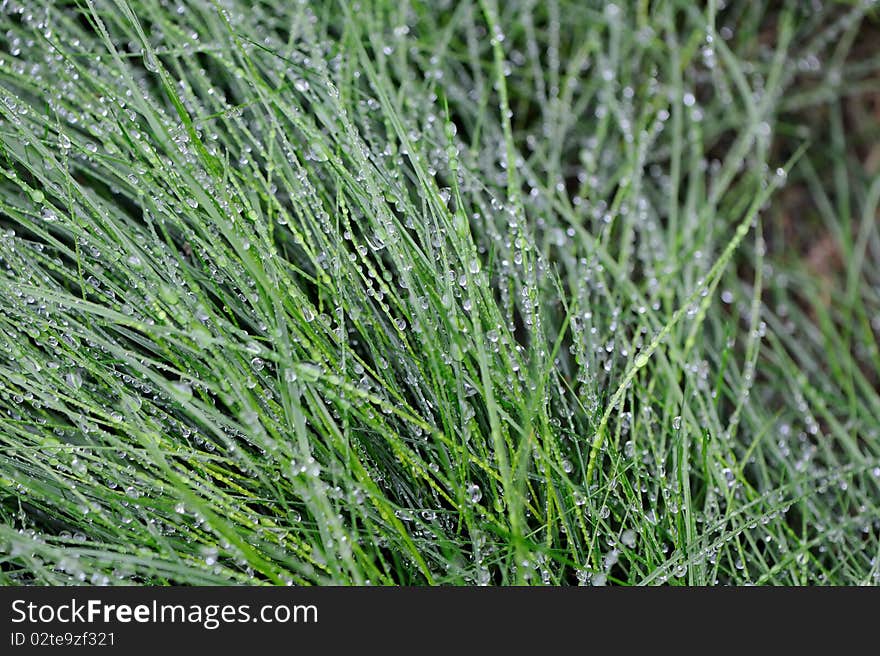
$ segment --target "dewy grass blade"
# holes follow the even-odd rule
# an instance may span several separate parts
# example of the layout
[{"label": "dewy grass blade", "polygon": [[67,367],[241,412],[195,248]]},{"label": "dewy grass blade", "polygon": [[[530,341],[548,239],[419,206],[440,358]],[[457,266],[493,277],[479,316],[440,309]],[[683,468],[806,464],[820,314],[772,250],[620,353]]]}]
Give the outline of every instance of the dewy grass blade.
[{"label": "dewy grass blade", "polygon": [[792,0],[770,13],[761,3],[604,3],[473,0],[431,3],[259,2],[192,0],[175,7],[155,0],[99,0],[54,4],[25,0],[0,6],[0,450],[0,580],[5,584],[343,584],[366,585],[844,584],[878,583],[880,488],[878,190],[871,106],[880,64],[870,51],[872,9],[827,3],[808,15]]}]

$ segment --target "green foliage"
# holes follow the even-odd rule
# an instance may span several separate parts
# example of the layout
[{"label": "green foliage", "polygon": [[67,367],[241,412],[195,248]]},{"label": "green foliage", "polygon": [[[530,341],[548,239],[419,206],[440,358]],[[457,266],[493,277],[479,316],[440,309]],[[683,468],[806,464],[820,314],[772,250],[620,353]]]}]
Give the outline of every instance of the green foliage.
[{"label": "green foliage", "polygon": [[[880,236],[876,226],[880,179],[862,164],[866,135],[852,130],[848,105],[879,90],[880,54],[863,48],[862,30],[876,29],[870,3],[828,3],[806,12],[800,2],[619,2],[295,2],[86,0],[2,4],[0,79],[0,583],[38,584],[367,584],[851,584],[880,582]],[[810,264],[811,240],[835,243],[841,266],[823,274]],[[799,199],[794,219],[786,193]]]}]

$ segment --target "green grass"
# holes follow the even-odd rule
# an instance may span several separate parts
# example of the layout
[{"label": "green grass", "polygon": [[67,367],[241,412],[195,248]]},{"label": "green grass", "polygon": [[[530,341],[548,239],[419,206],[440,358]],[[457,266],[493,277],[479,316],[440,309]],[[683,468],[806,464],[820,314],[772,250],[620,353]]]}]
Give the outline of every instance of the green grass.
[{"label": "green grass", "polygon": [[[2,4],[0,13],[0,296],[0,583],[19,584],[877,584],[880,580],[880,230],[880,178],[863,163],[880,130],[862,104],[880,92],[876,10],[867,3],[740,2],[628,1],[613,5],[580,1],[296,2],[85,0]],[[810,255],[818,242],[833,244],[837,266]]]}]

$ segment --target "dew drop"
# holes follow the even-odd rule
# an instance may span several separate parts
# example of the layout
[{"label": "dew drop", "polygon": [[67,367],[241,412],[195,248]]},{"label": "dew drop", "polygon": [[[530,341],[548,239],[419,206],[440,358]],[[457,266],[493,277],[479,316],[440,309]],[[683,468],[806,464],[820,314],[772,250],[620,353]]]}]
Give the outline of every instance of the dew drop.
[{"label": "dew drop", "polygon": [[174,305],[178,303],[180,299],[176,291],[172,288],[166,285],[162,285],[159,290],[159,293],[162,299],[170,305]]},{"label": "dew drop", "polygon": [[158,62],[152,52],[145,52],[143,60],[146,69],[151,72],[157,72],[159,68]]},{"label": "dew drop", "polygon": [[72,371],[64,375],[65,381],[68,386],[74,391],[79,390],[82,384],[82,377],[78,371]]}]

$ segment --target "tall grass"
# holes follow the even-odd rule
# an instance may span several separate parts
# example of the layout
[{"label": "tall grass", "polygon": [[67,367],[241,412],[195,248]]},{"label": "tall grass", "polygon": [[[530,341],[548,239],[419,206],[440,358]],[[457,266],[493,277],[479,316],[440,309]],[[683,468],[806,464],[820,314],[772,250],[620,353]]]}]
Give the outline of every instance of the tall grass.
[{"label": "tall grass", "polygon": [[[876,227],[880,180],[863,166],[845,116],[847,104],[878,91],[879,53],[865,52],[858,34],[874,24],[870,3],[830,3],[809,12],[798,2],[619,2],[293,2],[86,0],[2,4],[0,22],[7,46],[0,54],[0,543],[0,581],[7,584],[323,584],[744,584],[851,584],[880,582],[880,295],[880,236]],[[835,243],[842,264],[826,275],[810,268],[809,235]],[[781,199],[794,188],[804,209],[796,217]]]}]

